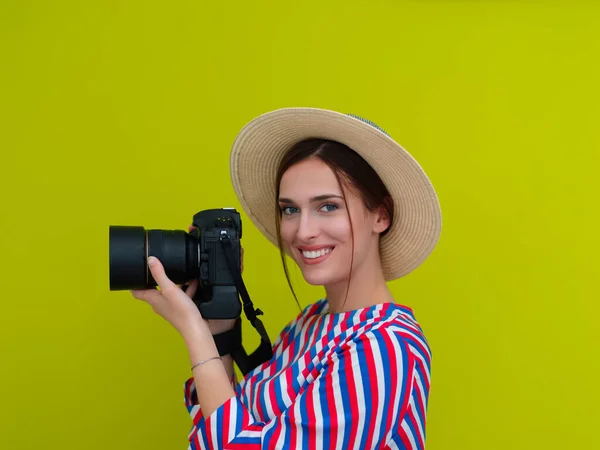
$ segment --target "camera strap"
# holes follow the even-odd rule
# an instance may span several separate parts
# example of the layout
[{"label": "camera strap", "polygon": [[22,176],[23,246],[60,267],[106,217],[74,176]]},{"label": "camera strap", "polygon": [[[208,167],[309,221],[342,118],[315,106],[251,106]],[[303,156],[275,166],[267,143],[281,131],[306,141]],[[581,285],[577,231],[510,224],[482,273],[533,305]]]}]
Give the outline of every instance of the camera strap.
[{"label": "camera strap", "polygon": [[262,322],[257,316],[265,314],[259,309],[254,307],[242,278],[238,260],[236,263],[233,246],[230,237],[226,231],[222,231],[220,239],[223,244],[225,255],[238,292],[242,299],[244,312],[249,321],[259,334],[261,339],[260,345],[252,354],[248,355],[241,344],[241,321],[238,320],[234,329],[215,337],[218,346],[217,340],[222,343],[222,348],[227,348],[227,353],[231,353],[234,360],[244,375],[259,365],[271,359],[272,355],[272,344]]}]

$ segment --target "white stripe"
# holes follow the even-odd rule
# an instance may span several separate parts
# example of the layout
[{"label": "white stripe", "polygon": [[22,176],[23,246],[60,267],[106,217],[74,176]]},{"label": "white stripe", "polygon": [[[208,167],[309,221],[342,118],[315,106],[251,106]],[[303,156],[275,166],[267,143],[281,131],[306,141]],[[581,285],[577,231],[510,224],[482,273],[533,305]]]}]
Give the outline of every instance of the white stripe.
[{"label": "white stripe", "polygon": [[204,442],[204,437],[200,435],[198,437],[198,442],[201,450],[208,450]]},{"label": "white stripe", "polygon": [[[219,442],[219,440],[221,437],[219,433],[217,433],[217,424],[218,420],[212,420],[211,423],[212,444],[211,446],[214,448],[218,448],[220,447]],[[213,415],[215,414],[214,412]]]},{"label": "white stripe", "polygon": [[402,423],[402,428],[406,433],[407,437],[411,444],[411,449],[416,449],[418,448],[411,430],[405,418]]},{"label": "white stripe", "polygon": [[254,430],[242,430],[237,436],[237,437],[244,438],[253,438],[260,437],[261,433]]},{"label": "white stripe", "polygon": [[[284,446],[287,430],[287,426],[285,422],[285,418],[281,418],[283,419],[278,421],[280,430],[280,434],[275,446],[277,448],[284,448]],[[287,416],[287,412],[283,414]],[[271,423],[275,423],[275,419],[274,421]]]}]

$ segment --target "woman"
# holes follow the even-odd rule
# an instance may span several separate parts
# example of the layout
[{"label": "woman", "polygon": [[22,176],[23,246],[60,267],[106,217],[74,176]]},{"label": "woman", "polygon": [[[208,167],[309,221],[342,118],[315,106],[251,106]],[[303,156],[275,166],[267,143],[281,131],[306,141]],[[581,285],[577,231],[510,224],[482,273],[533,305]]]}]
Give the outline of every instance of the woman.
[{"label": "woman", "polygon": [[424,449],[430,370],[430,349],[411,309],[395,303],[386,283],[410,273],[427,258],[437,243],[442,222],[437,196],[419,164],[385,132],[372,123],[351,115],[311,108],[288,108],[264,114],[246,125],[234,143],[231,156],[231,172],[234,187],[244,211],[263,234],[280,249],[287,277],[286,254],[298,265],[307,283],[324,286],[326,297],[307,307],[281,331],[273,345],[273,358],[249,372],[238,385],[230,358],[221,358],[211,336],[232,326],[231,322],[205,322],[191,299],[193,292],[185,293],[167,278],[159,261],[151,259],[151,271],[161,290],[135,291],[133,296],[146,301],[181,333],[189,351],[194,376],[185,383],[185,401],[193,421],[189,449],[261,448],[358,449],[381,448]]}]

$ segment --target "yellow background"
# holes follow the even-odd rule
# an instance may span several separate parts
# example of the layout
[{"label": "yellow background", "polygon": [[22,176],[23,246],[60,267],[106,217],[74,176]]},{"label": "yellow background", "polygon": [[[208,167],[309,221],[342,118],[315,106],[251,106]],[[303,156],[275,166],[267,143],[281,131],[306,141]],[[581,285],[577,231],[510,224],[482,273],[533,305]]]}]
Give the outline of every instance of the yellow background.
[{"label": "yellow background", "polygon": [[[190,422],[183,404],[183,383],[190,374],[187,353],[176,331],[127,293],[108,291],[108,225],[117,224],[183,229],[200,209],[238,205],[228,179],[229,148],[241,126],[260,113],[284,106],[316,106],[358,114],[378,123],[418,158],[434,182],[444,209],[443,237],[435,253],[419,270],[391,286],[399,302],[413,307],[427,334],[434,353],[427,449],[599,449],[598,222],[600,10],[593,2],[557,1],[341,1],[167,2],[139,1],[3,1],[0,5],[0,149],[1,153],[0,264],[2,285],[0,321],[0,449],[185,449]],[[285,281],[277,253],[245,217],[246,281],[254,303],[265,311],[265,324],[273,338],[298,311]],[[295,278],[303,307],[318,298],[322,291],[304,286],[297,272]],[[250,348],[258,342],[254,330],[245,322],[245,341]]]}]

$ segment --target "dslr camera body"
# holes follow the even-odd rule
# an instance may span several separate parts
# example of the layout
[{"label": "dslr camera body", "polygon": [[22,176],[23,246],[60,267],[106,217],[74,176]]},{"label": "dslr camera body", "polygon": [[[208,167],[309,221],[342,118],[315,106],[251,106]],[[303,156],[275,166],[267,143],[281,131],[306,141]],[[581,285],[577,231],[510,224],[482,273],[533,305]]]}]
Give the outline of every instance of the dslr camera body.
[{"label": "dslr camera body", "polygon": [[240,215],[234,208],[202,210],[193,216],[191,233],[180,230],[146,229],[140,226],[109,226],[110,291],[152,288],[158,286],[148,267],[147,260],[149,256],[156,256],[164,266],[166,274],[174,283],[182,285],[196,279],[200,282],[193,299],[205,319],[234,319],[239,317],[242,311],[239,288],[244,283],[241,279],[241,251],[242,223]]}]

